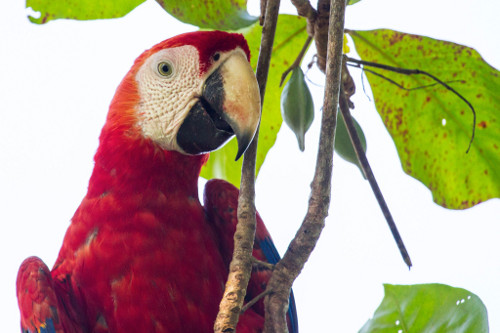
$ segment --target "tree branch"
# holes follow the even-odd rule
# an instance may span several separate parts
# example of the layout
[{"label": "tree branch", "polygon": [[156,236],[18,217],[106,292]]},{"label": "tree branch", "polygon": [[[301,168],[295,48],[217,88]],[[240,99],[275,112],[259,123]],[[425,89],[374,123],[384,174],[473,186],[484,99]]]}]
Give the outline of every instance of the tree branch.
[{"label": "tree branch", "polygon": [[316,16],[316,11],[311,5],[309,1],[310,0],[291,0],[292,4],[296,7],[298,15],[310,20],[314,21],[314,20]]},{"label": "tree branch", "polygon": [[[238,203],[238,222],[234,236],[234,246],[233,257],[229,269],[229,273],[223,297],[220,304],[218,314],[214,326],[214,333],[222,333],[235,332],[237,323],[240,315],[246,293],[246,289],[251,275],[253,261],[252,252],[256,227],[255,194],[255,179],[258,130],[250,146],[244,154],[240,192]],[[263,104],[265,91],[278,15],[280,0],[268,0],[267,2],[262,33],[261,45],[256,72],[261,98],[261,107]]]},{"label": "tree branch", "polygon": [[311,186],[311,194],[308,211],[300,228],[291,243],[282,260],[277,263],[267,287],[271,292],[265,299],[266,320],[264,332],[269,333],[273,332],[280,333],[287,331],[285,315],[288,305],[288,299],[293,282],[300,273],[314,248],[324,226],[330,203],[334,139],[341,78],[342,54],[344,22],[346,0],[332,0],[329,16],[329,21],[327,51],[326,82],[321,128],[315,174]]},{"label": "tree branch", "polygon": [[325,71],[327,52],[327,46],[329,30],[329,24],[330,0],[318,0],[317,11],[317,17],[315,21],[314,28],[314,38],[317,51],[317,64],[319,68],[322,72],[326,72]]},{"label": "tree branch", "polygon": [[314,36],[314,27],[317,15],[317,11],[312,7],[309,1],[310,0],[291,0],[292,4],[296,7],[298,15],[303,17],[307,19],[307,31],[309,36]]}]

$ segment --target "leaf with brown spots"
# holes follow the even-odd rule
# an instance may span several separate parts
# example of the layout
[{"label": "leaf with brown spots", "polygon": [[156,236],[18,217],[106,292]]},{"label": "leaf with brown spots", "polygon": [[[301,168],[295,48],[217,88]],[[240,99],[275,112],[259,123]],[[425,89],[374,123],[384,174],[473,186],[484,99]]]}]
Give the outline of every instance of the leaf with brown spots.
[{"label": "leaf with brown spots", "polygon": [[[273,146],[282,123],[280,108],[280,98],[283,87],[279,87],[282,73],[288,68],[307,38],[306,25],[306,20],[300,17],[291,15],[279,15],[267,83],[259,136],[256,166],[258,172],[264,161],[269,149]],[[201,176],[208,179],[215,178],[223,178],[236,186],[240,185],[242,159],[238,160],[236,167],[234,160],[237,150],[236,140],[232,140],[222,148],[211,153],[210,159],[202,170]],[[251,55],[251,65],[255,69],[257,62],[261,38],[262,27],[257,23],[251,27],[242,31],[249,44]]]},{"label": "leaf with brown spots", "polygon": [[126,15],[136,7],[146,0],[126,0],[110,1],[78,0],[80,1],[64,0],[51,1],[43,0],[26,0],[26,8],[32,8],[33,11],[40,12],[40,17],[36,18],[32,16],[28,16],[31,22],[39,24],[43,24],[51,20],[65,18],[63,19],[86,20],[116,18]]},{"label": "leaf with brown spots", "polygon": [[402,68],[423,70],[432,74],[450,85],[473,105],[477,114],[476,135],[469,154],[465,154],[470,139],[473,117],[471,111],[463,101],[450,91],[422,75],[404,75],[380,69],[374,70],[406,88],[411,88],[432,85],[426,88],[408,91],[400,88],[384,79],[366,72],[374,97],[376,107],[396,145],[404,171],[422,182],[432,191],[435,202],[444,207],[455,209],[465,209],[488,199],[500,197],[500,125],[499,121],[500,97],[500,72],[486,63],[474,49],[449,42],[384,29],[369,31],[349,31],[358,53],[363,60]]},{"label": "leaf with brown spots", "polygon": [[204,29],[209,29],[232,30],[244,28],[256,22],[258,18],[250,15],[246,10],[247,4],[247,0],[185,0],[181,1],[175,0],[157,0],[158,3],[169,13],[180,21],[197,26]]}]

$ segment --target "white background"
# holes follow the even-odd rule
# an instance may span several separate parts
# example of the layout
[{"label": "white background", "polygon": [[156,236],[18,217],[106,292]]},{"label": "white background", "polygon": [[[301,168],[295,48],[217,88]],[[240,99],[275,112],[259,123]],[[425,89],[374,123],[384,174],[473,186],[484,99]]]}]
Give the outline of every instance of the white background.
[{"label": "white background", "polygon": [[[155,1],[149,0],[123,19],[83,22],[59,20],[38,27],[27,20],[23,1],[3,1],[0,5],[0,224],[0,254],[1,262],[0,307],[2,332],[19,331],[19,315],[15,294],[15,279],[19,265],[26,256],[38,255],[51,267],[55,260],[68,224],[86,191],[100,132],[114,90],[139,54],[156,43],[179,33],[197,29],[178,22],[160,9]],[[358,93],[354,99],[356,107],[354,113],[364,130],[368,141],[368,157],[415,265],[410,272],[404,265],[367,182],[362,179],[357,168],[335,157],[332,204],[321,240],[294,287],[301,332],[356,332],[373,313],[383,297],[383,283],[404,284],[438,282],[468,289],[480,296],[488,309],[491,332],[500,332],[500,200],[494,199],[464,211],[446,210],[433,203],[430,192],[419,182],[403,173],[393,144],[373,106],[364,94],[358,81]],[[500,68],[500,28],[497,22],[500,5],[497,1],[365,0],[347,9],[346,27],[354,29],[390,28],[452,41],[473,47],[494,67]],[[319,119],[318,115],[306,139],[306,153],[300,153],[293,135],[286,127],[282,128],[257,181],[257,206],[272,235],[279,250],[282,254],[305,214],[317,145]],[[312,86],[317,111],[322,103],[322,88]],[[323,78],[316,69],[307,74],[316,83],[322,84]],[[287,1],[282,1],[283,12],[296,13]],[[255,14],[258,4],[253,1],[251,5]],[[357,80],[361,74],[352,70]],[[314,54],[310,51],[304,63]]]}]

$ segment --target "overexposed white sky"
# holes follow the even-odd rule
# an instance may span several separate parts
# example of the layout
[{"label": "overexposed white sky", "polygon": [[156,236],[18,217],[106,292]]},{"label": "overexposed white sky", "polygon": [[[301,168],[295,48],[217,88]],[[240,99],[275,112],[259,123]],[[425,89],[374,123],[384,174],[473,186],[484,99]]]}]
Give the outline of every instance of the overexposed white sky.
[{"label": "overexposed white sky", "polygon": [[[19,331],[19,313],[15,296],[15,281],[18,267],[25,257],[38,255],[51,267],[55,260],[68,224],[86,191],[101,128],[115,89],[138,55],[161,40],[196,28],[178,22],[160,9],[154,0],[149,0],[122,19],[82,22],[59,20],[41,26],[33,25],[27,20],[23,1],[3,1],[0,5],[0,192],[0,255],[2,266],[0,289],[0,309],[3,332]],[[414,263],[410,272],[403,262],[367,182],[362,179],[357,168],[335,157],[332,204],[322,238],[294,287],[301,332],[357,332],[371,316],[383,297],[382,283],[404,284],[437,282],[467,289],[479,296],[488,308],[491,333],[500,330],[500,200],[494,199],[464,211],[446,210],[433,203],[430,192],[418,181],[403,174],[394,145],[374,108],[362,91],[358,72],[352,71],[358,86],[354,114],[364,130],[368,141],[368,157]],[[494,67],[500,68],[500,26],[497,22],[500,4],[494,0],[476,2],[445,0],[440,1],[364,0],[348,9],[346,27],[354,29],[390,28],[452,41],[473,47]],[[316,154],[319,120],[319,112],[306,139],[306,152],[300,154],[294,135],[286,127],[282,128],[257,181],[257,207],[273,237],[278,250],[283,253],[305,214]],[[311,85],[317,111],[322,101],[322,88]],[[323,76],[313,69],[308,75],[313,82],[322,84]],[[295,13],[288,1],[282,1],[283,12]],[[252,8],[258,8],[257,1],[251,1]],[[312,49],[306,58],[306,64],[313,54]]]}]

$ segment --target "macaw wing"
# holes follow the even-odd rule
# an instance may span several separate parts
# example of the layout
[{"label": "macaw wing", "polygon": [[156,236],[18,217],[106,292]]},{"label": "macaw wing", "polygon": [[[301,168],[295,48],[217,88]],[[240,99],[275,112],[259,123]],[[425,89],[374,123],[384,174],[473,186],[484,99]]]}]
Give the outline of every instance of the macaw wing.
[{"label": "macaw wing", "polygon": [[[232,257],[233,249],[233,237],[237,223],[238,189],[231,184],[223,180],[215,179],[207,182],[204,194],[204,207],[207,214],[208,218],[214,227],[216,235],[220,238],[219,247],[228,268]],[[277,263],[281,259],[263,222],[257,212],[257,220],[256,233],[253,251],[253,255],[256,259],[273,264]],[[270,270],[263,267],[254,267],[248,287],[245,301],[249,301],[263,292],[272,273]],[[291,290],[289,302],[289,309],[287,315],[289,330],[292,333],[298,333],[298,323],[293,292]],[[251,308],[256,312],[263,317],[264,315],[264,305],[262,299]]]},{"label": "macaw wing", "polygon": [[16,285],[18,302],[21,314],[21,329],[23,333],[65,333],[61,321],[64,314],[59,312],[59,305],[50,271],[43,261],[37,257],[28,257],[21,265],[18,273]]}]

